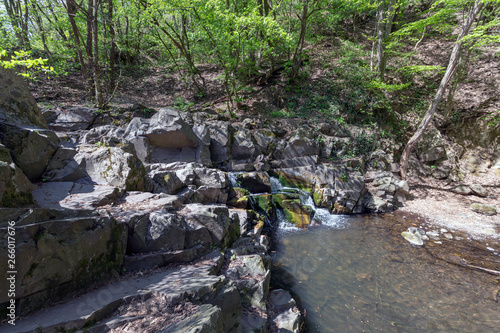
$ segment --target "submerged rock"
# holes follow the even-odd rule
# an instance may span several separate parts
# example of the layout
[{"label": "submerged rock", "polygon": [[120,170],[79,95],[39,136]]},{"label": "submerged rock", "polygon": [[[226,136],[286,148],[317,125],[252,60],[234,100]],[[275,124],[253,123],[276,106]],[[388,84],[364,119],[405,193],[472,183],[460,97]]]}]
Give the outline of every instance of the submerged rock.
[{"label": "submerged rock", "polygon": [[424,245],[421,234],[416,228],[414,229],[402,232],[401,234],[406,240],[412,244],[420,246]]}]

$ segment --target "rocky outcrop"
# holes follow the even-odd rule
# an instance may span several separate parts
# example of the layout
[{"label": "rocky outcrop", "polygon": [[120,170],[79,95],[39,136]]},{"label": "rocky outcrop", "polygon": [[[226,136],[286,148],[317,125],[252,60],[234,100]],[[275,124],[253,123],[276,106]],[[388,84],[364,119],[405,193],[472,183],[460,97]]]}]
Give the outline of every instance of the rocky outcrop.
[{"label": "rocky outcrop", "polygon": [[141,161],[135,156],[135,151],[128,146],[120,147],[99,147],[95,146],[80,146],[79,151],[73,158],[87,174],[93,183],[103,185],[111,185],[133,191],[146,189],[145,179],[146,173],[145,169]]},{"label": "rocky outcrop", "polygon": [[0,144],[0,207],[19,207],[31,205],[33,202],[33,198],[31,193],[35,188],[34,186],[20,169],[13,162],[9,150]]},{"label": "rocky outcrop", "polygon": [[[19,300],[19,314],[30,312],[45,304],[47,299],[55,300],[66,295],[103,281],[111,276],[118,274],[123,260],[126,241],[126,230],[123,225],[117,224],[113,218],[104,212],[79,210],[19,209],[5,209],[0,209],[1,216],[0,225],[0,246],[2,257],[7,258],[8,221],[15,221],[16,239],[17,243],[16,250],[16,296]],[[7,294],[3,292],[0,298],[0,304],[8,301]],[[6,280],[0,282],[0,290],[7,290]],[[8,272],[7,261],[2,261],[2,269]]]},{"label": "rocky outcrop", "polygon": [[39,181],[44,173],[49,162],[56,151],[59,140],[57,136],[51,131],[46,130],[30,129],[3,123],[0,123],[0,139],[5,147],[9,149],[14,162],[25,174],[31,181]]},{"label": "rocky outcrop", "polygon": [[47,124],[40,111],[35,100],[29,91],[28,86],[24,78],[20,76],[13,70],[4,68],[0,65],[0,123],[7,123],[22,127],[30,127],[47,128]]}]

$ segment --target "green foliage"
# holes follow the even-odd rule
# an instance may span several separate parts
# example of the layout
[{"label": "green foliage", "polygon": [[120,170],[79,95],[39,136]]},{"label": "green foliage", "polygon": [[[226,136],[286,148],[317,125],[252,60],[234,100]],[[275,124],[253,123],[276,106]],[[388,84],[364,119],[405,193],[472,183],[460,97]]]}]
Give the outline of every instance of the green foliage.
[{"label": "green foliage", "polygon": [[46,77],[52,74],[57,74],[52,67],[46,66],[48,59],[44,59],[40,58],[32,59],[30,51],[14,51],[14,53],[9,60],[1,60],[4,59],[9,58],[8,54],[6,50],[0,50],[0,66],[6,68],[10,68],[18,70],[21,76],[35,80],[36,76],[43,73]]}]

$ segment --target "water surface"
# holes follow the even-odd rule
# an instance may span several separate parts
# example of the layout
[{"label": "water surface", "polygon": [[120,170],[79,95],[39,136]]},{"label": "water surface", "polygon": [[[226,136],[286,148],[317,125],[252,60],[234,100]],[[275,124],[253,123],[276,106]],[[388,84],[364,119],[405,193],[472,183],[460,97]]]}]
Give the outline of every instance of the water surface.
[{"label": "water surface", "polygon": [[405,242],[400,235],[389,227],[385,218],[377,215],[331,218],[326,225],[298,230],[283,222],[277,233],[273,261],[273,284],[289,290],[296,296],[305,310],[308,332],[500,332],[500,303],[495,302],[496,291],[500,284],[493,276],[463,268],[437,259],[424,247],[415,247]]}]

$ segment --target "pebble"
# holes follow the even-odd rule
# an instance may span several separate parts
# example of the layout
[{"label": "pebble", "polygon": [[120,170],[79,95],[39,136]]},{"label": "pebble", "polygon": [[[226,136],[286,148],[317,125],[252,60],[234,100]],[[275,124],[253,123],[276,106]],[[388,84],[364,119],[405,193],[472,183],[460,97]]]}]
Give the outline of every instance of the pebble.
[{"label": "pebble", "polygon": [[427,234],[427,236],[433,239],[438,239],[439,237],[439,233],[436,231],[429,231],[425,234]]},{"label": "pebble", "polygon": [[490,247],[486,247],[486,249],[493,252],[494,251],[496,251],[494,249]]},{"label": "pebble", "polygon": [[435,244],[442,244],[442,242],[440,241],[434,241]]},{"label": "pebble", "polygon": [[449,231],[447,229],[441,228],[440,231],[442,233],[446,233]]},{"label": "pebble", "polygon": [[449,240],[452,240],[453,238],[452,234],[448,233],[445,233],[444,236],[446,238]]}]

